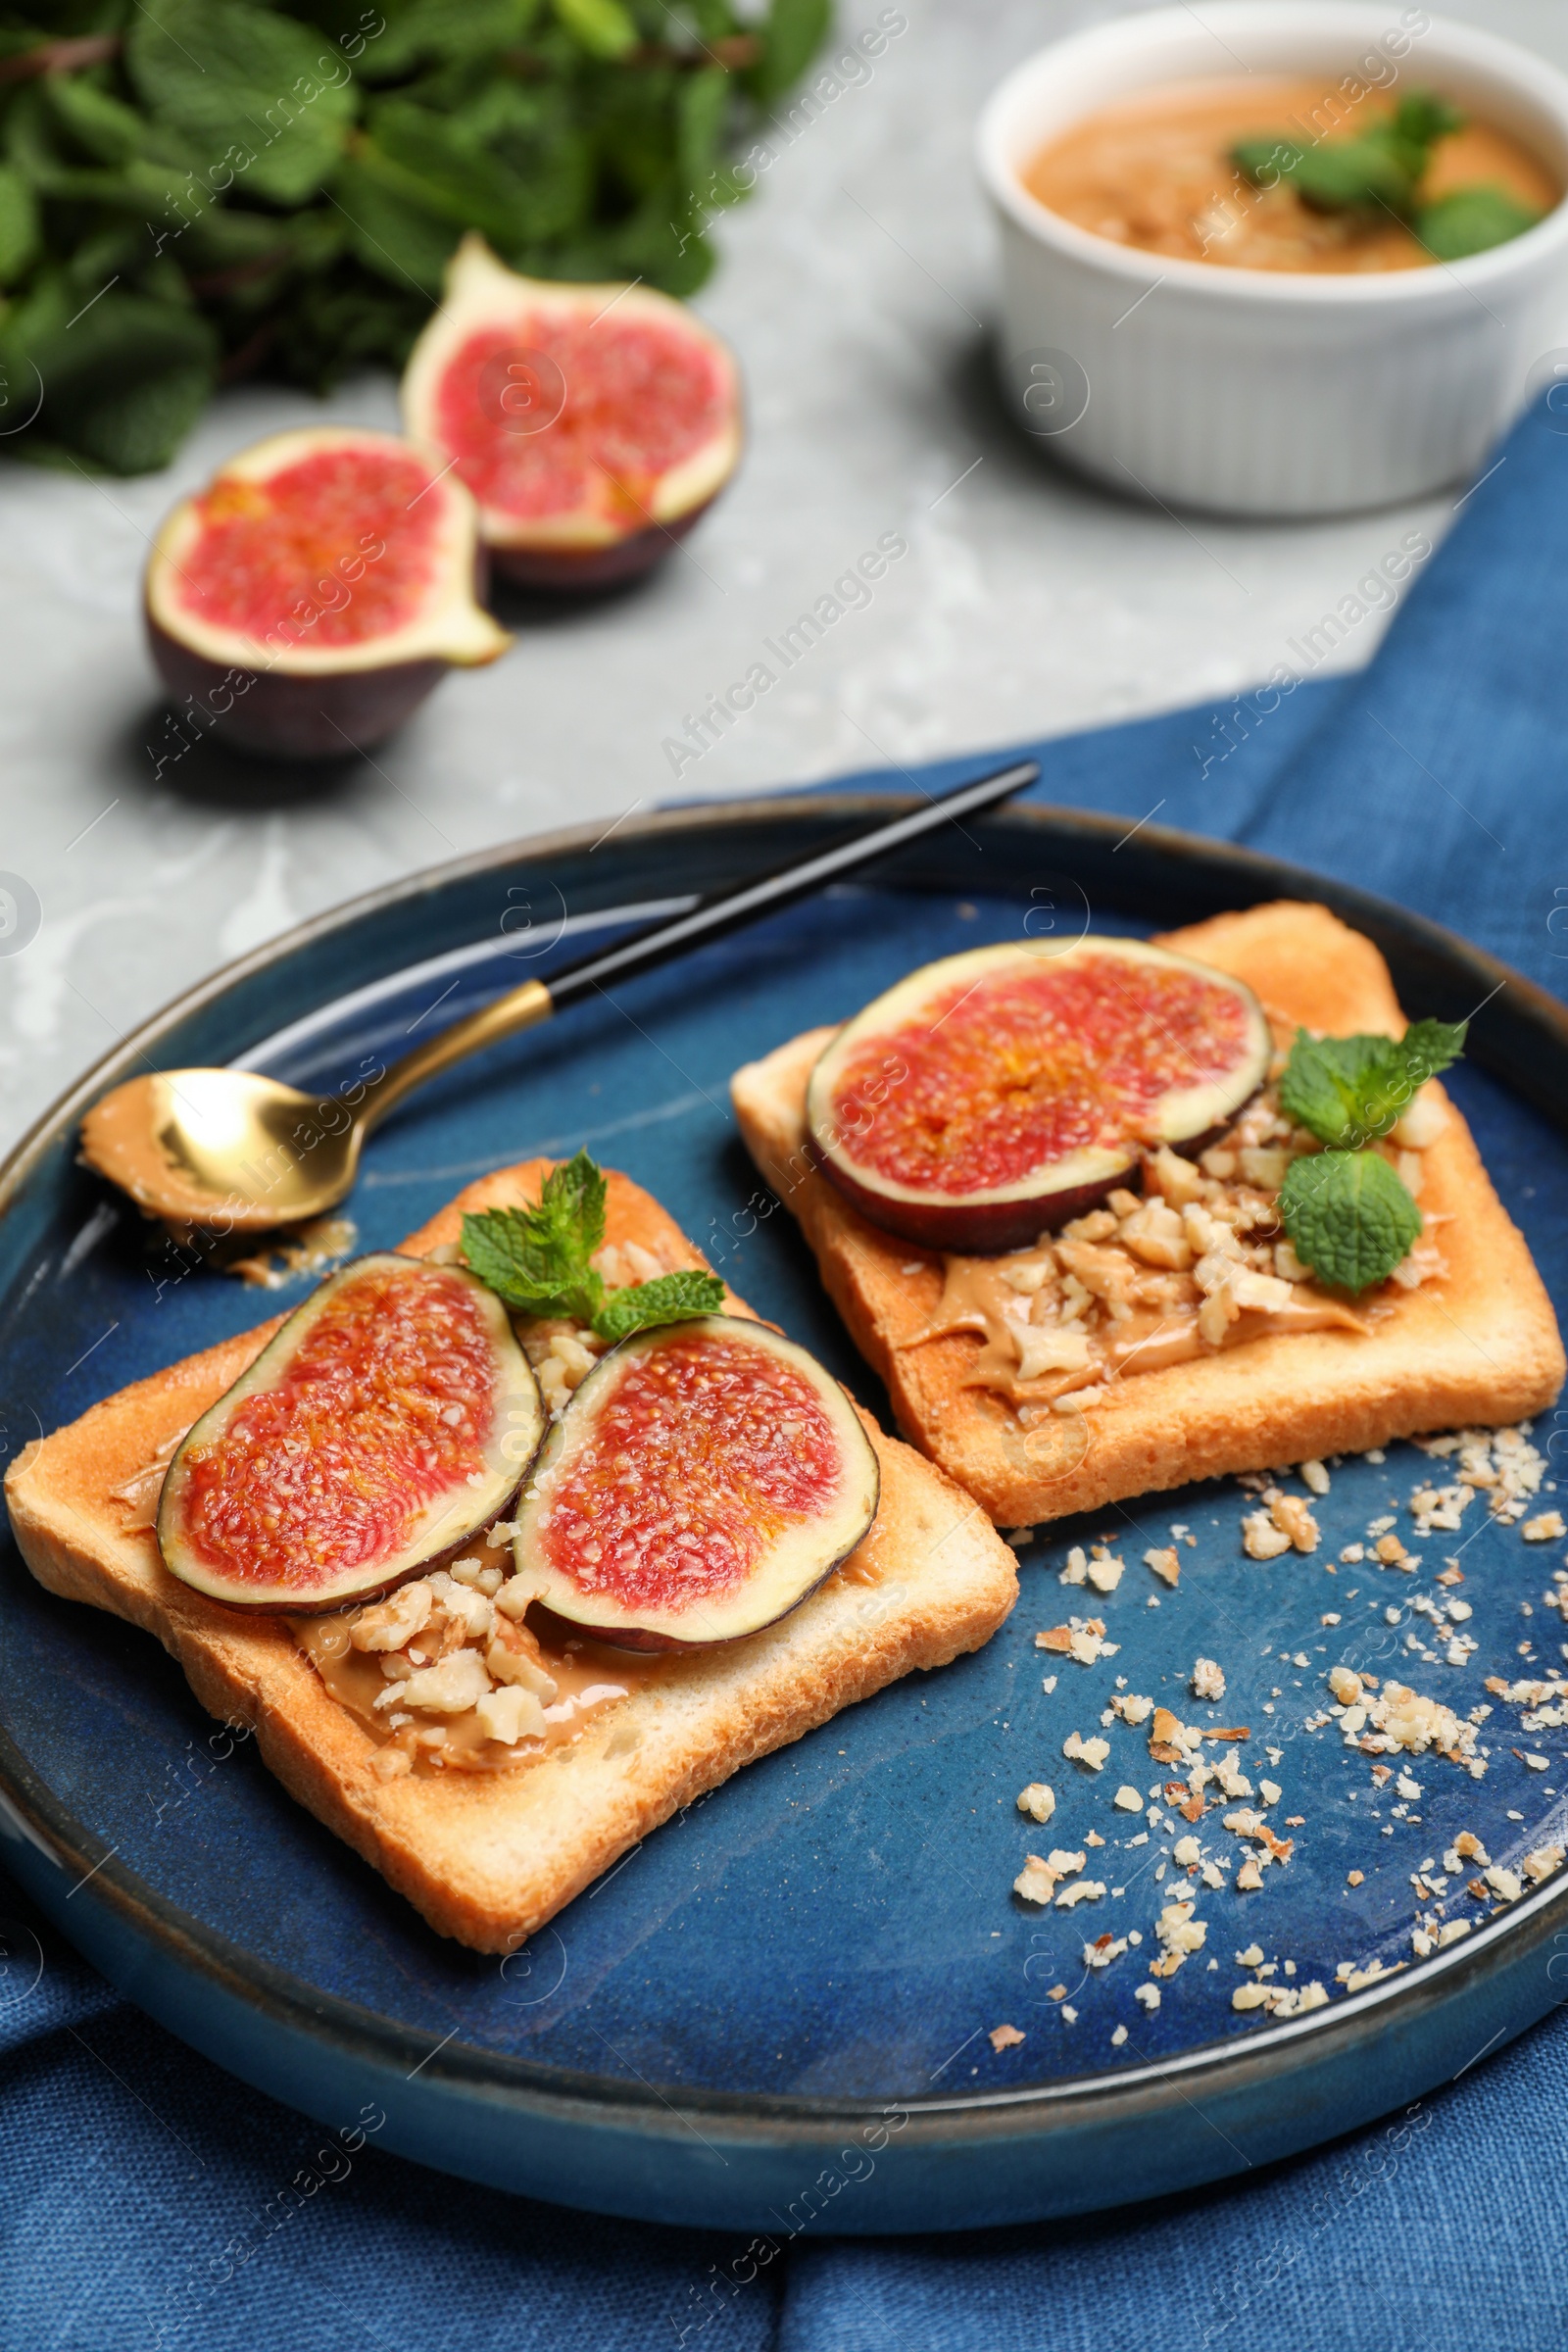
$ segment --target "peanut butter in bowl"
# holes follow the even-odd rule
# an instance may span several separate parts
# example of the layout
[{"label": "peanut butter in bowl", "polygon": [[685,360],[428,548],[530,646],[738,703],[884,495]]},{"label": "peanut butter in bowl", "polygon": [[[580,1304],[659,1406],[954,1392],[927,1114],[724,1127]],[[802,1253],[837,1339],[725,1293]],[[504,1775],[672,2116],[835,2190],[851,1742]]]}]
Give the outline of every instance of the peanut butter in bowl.
[{"label": "peanut butter in bowl", "polygon": [[1232,269],[1326,273],[1423,270],[1510,240],[1554,209],[1564,192],[1556,178],[1520,139],[1419,90],[1396,97],[1347,81],[1255,74],[1166,83],[1102,107],[1051,138],[1019,172],[1025,189],[1059,219],[1126,248]]}]

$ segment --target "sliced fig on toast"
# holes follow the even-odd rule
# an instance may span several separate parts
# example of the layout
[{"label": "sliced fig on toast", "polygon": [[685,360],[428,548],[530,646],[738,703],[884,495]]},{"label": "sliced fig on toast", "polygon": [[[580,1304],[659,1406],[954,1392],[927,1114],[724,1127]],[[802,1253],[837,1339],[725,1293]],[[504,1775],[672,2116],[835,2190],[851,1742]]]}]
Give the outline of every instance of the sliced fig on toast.
[{"label": "sliced fig on toast", "polygon": [[808,1150],[822,1173],[871,1221],[924,1248],[967,1253],[1011,1251],[1082,1212],[1136,1176],[1144,1149],[1197,1150],[1231,1121],[1264,1080],[1273,1048],[1269,1026],[1253,992],[1232,976],[1146,943],[1092,935],[1062,950],[1012,943],[978,949],[926,965],[875,1001],[842,1029],[811,1070],[807,1099]]},{"label": "sliced fig on toast", "polygon": [[765,1326],[747,1319],[713,1316],[638,1332],[603,1358],[579,1386],[546,1442],[516,1519],[514,1561],[538,1599],[559,1618],[611,1645],[639,1650],[697,1647],[757,1633],[790,1612],[862,1541],[878,1509],[878,1457],[842,1387],[807,1352]]},{"label": "sliced fig on toast", "polygon": [[382,1252],[354,1261],[327,1279],[285,1322],[243,1377],[196,1422],[173,1456],[162,1490],[156,1532],[164,1562],[182,1582],[233,1607],[311,1614],[382,1593],[469,1542],[509,1503],[537,1450],[546,1418],[536,1381],[498,1298],[465,1270]]},{"label": "sliced fig on toast", "polygon": [[250,751],[307,758],[336,757],[378,743],[405,721],[450,668],[494,662],[511,640],[475,600],[477,568],[482,563],[476,512],[467,491],[427,457],[394,435],[359,429],[313,427],[273,435],[231,458],[205,490],[174,508],[154,542],[145,583],[147,628],[154,661],[172,695],[189,700],[195,721]]},{"label": "sliced fig on toast", "polygon": [[444,303],[415,345],[403,382],[403,411],[409,434],[455,469],[479,504],[483,535],[497,572],[525,586],[552,592],[601,589],[646,571],[669,552],[723,487],[739,461],[742,434],[738,372],[728,347],[683,304],[643,285],[574,284],[527,279],[506,269],[478,235],[466,236],[450,267]]}]

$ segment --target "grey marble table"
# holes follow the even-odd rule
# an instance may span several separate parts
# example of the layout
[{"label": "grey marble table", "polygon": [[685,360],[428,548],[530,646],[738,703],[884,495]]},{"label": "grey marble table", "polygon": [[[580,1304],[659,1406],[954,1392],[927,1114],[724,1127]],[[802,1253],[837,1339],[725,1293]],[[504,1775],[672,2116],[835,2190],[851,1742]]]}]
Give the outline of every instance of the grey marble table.
[{"label": "grey marble table", "polygon": [[[494,842],[682,797],[726,795],[1078,728],[1231,693],[1263,677],[1298,636],[1413,526],[1439,537],[1452,500],[1312,524],[1249,526],[1172,515],[1090,491],[1010,431],[990,393],[985,329],[992,303],[993,244],[968,159],[973,115],[1002,73],[1049,36],[1119,12],[1095,0],[902,0],[907,21],[870,74],[799,133],[770,132],[776,158],[753,201],[720,226],[723,260],[700,306],[740,351],[749,386],[752,440],[742,475],[689,544],[642,593],[569,616],[521,618],[514,650],[490,671],[451,678],[411,726],[372,759],[295,776],[199,753],[157,769],[168,741],[139,628],[139,576],[149,537],[169,504],[258,435],[324,413],[304,396],[254,387],[221,398],[167,476],[106,483],[0,465],[0,867],[27,878],[43,917],[25,951],[0,958],[0,1112],[7,1143],[122,1032],[186,985],[309,914],[398,875]],[[874,592],[698,761],[671,760],[684,717],[759,657],[759,649],[886,532],[908,543]],[[1568,14],[1557,0],[1462,0],[1453,10],[1568,64]],[[344,387],[325,415],[391,425],[394,386],[379,376]],[[1334,659],[1365,661],[1387,614],[1360,623]],[[1202,825],[1197,763],[1174,821]],[[845,30],[872,23],[881,0],[843,0]]]}]

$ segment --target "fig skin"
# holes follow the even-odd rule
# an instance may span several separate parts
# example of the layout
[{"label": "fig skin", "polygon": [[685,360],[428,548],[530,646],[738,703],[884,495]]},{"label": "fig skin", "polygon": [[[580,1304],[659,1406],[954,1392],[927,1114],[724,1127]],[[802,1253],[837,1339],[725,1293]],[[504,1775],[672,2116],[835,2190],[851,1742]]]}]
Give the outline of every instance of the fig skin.
[{"label": "fig skin", "polygon": [[[932,1199],[917,1202],[889,1198],[858,1184],[842,1165],[832,1160],[808,1130],[805,1153],[812,1165],[869,1223],[915,1246],[935,1252],[976,1256],[999,1255],[1026,1249],[1041,1237],[1101,1205],[1117,1188],[1142,1191],[1142,1159],[1138,1152],[1104,1177],[1058,1193],[1017,1200],[970,1203]],[[1183,1145],[1171,1147],[1189,1157],[1193,1148]]]},{"label": "fig skin", "polygon": [[710,497],[686,514],[666,523],[650,525],[613,545],[579,551],[490,545],[488,555],[496,578],[536,593],[562,596],[590,595],[643,578],[657,566],[691,530],[714,501]]},{"label": "fig skin", "polygon": [[376,747],[403,725],[449,672],[451,663],[433,659],[313,676],[229,667],[213,662],[177,641],[148,612],[145,616],[149,651],[160,676],[176,705],[191,700],[199,716],[221,740],[248,754],[323,761]]}]

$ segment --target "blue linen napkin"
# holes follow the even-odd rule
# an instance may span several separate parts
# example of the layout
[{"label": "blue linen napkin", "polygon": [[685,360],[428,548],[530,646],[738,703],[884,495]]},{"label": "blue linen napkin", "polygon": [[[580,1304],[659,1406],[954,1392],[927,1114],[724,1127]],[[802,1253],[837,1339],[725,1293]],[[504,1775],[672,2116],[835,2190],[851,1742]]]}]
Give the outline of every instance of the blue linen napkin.
[{"label": "blue linen napkin", "polygon": [[[321,2132],[184,2049],[109,1989],[0,1876],[0,2352],[485,2352],[698,2345],[702,2352],[1103,2352],[1126,2343],[1248,2352],[1555,2352],[1568,2329],[1561,2148],[1568,2094],[1568,2025],[1559,2014],[1404,2115],[1303,2158],[1204,2191],[1063,2224],[916,2240],[805,2242],[692,2329],[690,2313],[730,2240],[578,2216],[446,2180],[367,2144],[310,2203],[279,2220],[278,2191],[310,2158]],[[1540,413],[1518,425],[1409,595],[1369,669],[1025,749],[1042,760],[1040,797],[1227,836],[1347,878],[1449,923],[1559,993],[1568,993],[1568,847],[1562,768],[1568,738],[1568,443]],[[969,758],[919,771],[928,790],[975,769]]]}]

